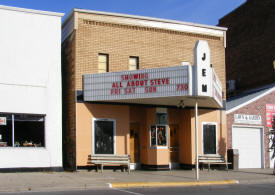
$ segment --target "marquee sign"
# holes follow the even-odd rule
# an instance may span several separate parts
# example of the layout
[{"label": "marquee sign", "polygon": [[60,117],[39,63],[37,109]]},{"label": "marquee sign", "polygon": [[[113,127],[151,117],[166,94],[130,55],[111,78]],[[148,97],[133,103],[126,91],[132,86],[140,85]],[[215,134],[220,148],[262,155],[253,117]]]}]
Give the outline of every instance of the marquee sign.
[{"label": "marquee sign", "polygon": [[101,101],[132,100],[136,99],[170,97],[193,96],[200,96],[214,99],[217,104],[222,108],[222,85],[217,75],[214,70],[210,65],[210,50],[207,41],[198,41],[194,50],[194,65],[184,65],[171,67],[147,69],[136,70],[132,71],[114,72],[91,74],[83,75],[83,79],[84,101]]},{"label": "marquee sign", "polygon": [[164,68],[146,69],[132,71],[116,72],[111,72],[99,74],[95,74],[83,75],[84,95],[84,101],[96,101],[128,99],[146,98],[159,97],[184,96],[188,96],[192,95],[192,84],[191,77],[192,79],[191,65],[186,65],[184,66],[168,67]]}]

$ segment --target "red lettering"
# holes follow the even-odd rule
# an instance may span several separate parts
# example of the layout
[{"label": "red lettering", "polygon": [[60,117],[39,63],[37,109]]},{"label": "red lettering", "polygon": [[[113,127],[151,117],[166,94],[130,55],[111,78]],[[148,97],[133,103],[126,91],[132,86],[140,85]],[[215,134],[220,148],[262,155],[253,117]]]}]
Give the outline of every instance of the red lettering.
[{"label": "red lettering", "polygon": [[157,91],[157,87],[155,86],[151,87],[145,87],[145,93],[156,93]]},{"label": "red lettering", "polygon": [[147,85],[147,80],[144,80],[145,84],[146,87]]},{"label": "red lettering", "polygon": [[131,85],[129,81],[127,83],[127,87],[130,87]]},{"label": "red lettering", "polygon": [[110,95],[120,95],[120,89],[111,89],[110,93],[112,94]]},{"label": "red lettering", "polygon": [[181,91],[188,90],[188,84],[177,84],[177,91]]},{"label": "red lettering", "polygon": [[134,94],[135,92],[135,88],[133,87],[131,88],[125,88],[124,91],[125,96],[126,95],[130,94]]}]

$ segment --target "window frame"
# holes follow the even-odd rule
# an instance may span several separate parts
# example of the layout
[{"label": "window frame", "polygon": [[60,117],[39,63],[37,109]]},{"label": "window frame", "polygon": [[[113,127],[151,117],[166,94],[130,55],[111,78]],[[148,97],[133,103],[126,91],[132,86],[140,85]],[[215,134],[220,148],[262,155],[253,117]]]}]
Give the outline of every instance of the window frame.
[{"label": "window frame", "polygon": [[106,72],[109,72],[109,54],[105,53],[98,53],[98,65],[97,70],[98,68],[98,73],[105,73],[103,72],[99,72],[100,68],[99,70],[99,62],[100,64],[99,59],[100,56],[105,56],[106,58]]},{"label": "window frame", "polygon": [[[216,122],[202,122],[201,137],[201,142],[202,140],[201,144],[203,145],[201,145],[202,149],[201,147],[202,151],[201,149],[203,155],[207,155],[211,156],[211,155],[213,156],[218,155],[218,149],[219,151],[218,144],[218,126]],[[214,125],[216,129],[215,128],[216,133],[215,131],[216,135],[216,154],[204,154],[204,125]]]},{"label": "window frame", "polygon": [[[128,70],[130,70],[130,66],[132,66],[130,65],[130,59],[136,59],[136,69],[135,70],[138,70],[139,69],[139,57],[138,56],[129,56],[129,65],[128,65]],[[134,70],[133,71],[134,71]]]},{"label": "window frame", "polygon": [[[12,146],[2,147],[0,147],[0,149],[10,148],[19,149],[17,148],[23,149],[27,149],[25,148],[32,149],[45,149],[46,147],[46,114],[41,114],[25,113],[10,113],[0,112],[0,114],[7,114],[11,115],[12,123]],[[44,142],[44,146],[38,147],[33,146],[29,147],[23,146],[15,146],[15,124],[14,126],[15,120],[15,115],[34,115],[38,117],[43,117],[44,121],[43,120],[44,124],[44,139],[43,137]]]},{"label": "window frame", "polygon": [[[168,149],[169,145],[169,132],[168,125],[158,124],[153,124],[155,125],[150,125],[149,130],[149,135],[150,141],[149,139],[150,144],[150,148],[163,149]],[[157,134],[157,126],[165,126],[166,136],[166,145],[164,146],[158,145],[157,136],[156,137],[156,145],[152,146],[151,132],[151,128],[152,126],[156,126],[156,136]]]},{"label": "window frame", "polygon": [[106,155],[104,154],[95,154],[95,121],[109,121],[113,122],[113,145],[114,151],[113,149],[113,154],[105,154],[108,155],[116,155],[116,121],[115,119],[107,118],[92,118],[92,145],[91,143],[92,150],[92,154],[96,156],[97,155]]}]

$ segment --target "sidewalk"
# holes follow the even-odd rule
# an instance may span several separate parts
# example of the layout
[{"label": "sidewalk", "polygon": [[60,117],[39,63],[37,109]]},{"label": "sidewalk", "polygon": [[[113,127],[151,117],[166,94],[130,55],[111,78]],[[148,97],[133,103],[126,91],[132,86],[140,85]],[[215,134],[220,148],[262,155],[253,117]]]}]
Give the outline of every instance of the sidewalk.
[{"label": "sidewalk", "polygon": [[[167,182],[190,182],[195,181],[195,171],[178,170],[168,171],[134,171],[129,174],[125,172],[106,170],[102,173],[98,173],[93,171],[89,172],[85,170],[83,170],[76,172],[43,172],[21,173],[0,173],[0,192],[11,192],[34,191],[50,191],[90,189],[109,188],[110,183],[146,182],[156,182],[165,184]],[[208,172],[208,170],[200,171],[200,181],[215,181],[234,180],[238,180],[240,184],[269,183],[275,183],[275,175],[272,175],[272,169],[242,169],[238,171],[232,171],[212,170]]]}]

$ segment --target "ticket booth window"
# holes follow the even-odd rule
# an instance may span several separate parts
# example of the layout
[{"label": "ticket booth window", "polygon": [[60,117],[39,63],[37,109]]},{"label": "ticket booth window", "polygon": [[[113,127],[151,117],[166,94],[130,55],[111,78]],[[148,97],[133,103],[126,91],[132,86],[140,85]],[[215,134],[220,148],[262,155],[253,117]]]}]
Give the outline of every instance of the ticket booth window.
[{"label": "ticket booth window", "polygon": [[151,142],[151,147],[166,146],[167,146],[168,139],[167,134],[167,125],[155,125],[151,126],[150,132]]}]

